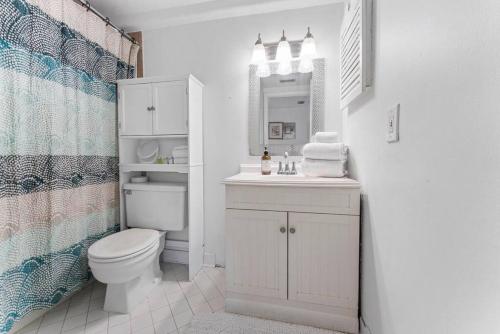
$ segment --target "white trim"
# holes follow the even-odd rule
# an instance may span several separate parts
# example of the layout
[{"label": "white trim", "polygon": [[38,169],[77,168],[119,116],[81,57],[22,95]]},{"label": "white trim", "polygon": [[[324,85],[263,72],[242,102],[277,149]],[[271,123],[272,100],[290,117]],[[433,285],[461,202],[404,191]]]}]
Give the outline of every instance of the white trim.
[{"label": "white trim", "polygon": [[277,299],[260,300],[253,298],[240,295],[232,296],[236,294],[228,293],[229,297],[226,297],[225,304],[225,312],[241,314],[245,315],[297,324],[311,326],[328,329],[349,333],[359,333],[359,320],[355,311],[346,310],[345,314],[321,311],[315,308],[313,304],[307,304],[295,305],[286,301],[280,301]]},{"label": "white trim", "polygon": [[188,251],[189,249],[189,241],[176,240],[172,240],[166,239],[165,246],[164,248],[169,250],[173,250]]},{"label": "white trim", "polygon": [[173,250],[166,250],[162,252],[161,258],[162,262],[175,263],[185,264],[189,264],[189,252],[187,251]]}]

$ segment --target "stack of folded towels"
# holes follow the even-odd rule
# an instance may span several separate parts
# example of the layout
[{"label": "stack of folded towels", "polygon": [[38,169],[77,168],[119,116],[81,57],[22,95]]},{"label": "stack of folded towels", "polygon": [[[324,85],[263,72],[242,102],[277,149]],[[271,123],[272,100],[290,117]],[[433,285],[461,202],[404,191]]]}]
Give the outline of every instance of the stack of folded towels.
[{"label": "stack of folded towels", "polygon": [[308,176],[321,177],[343,177],[347,174],[346,167],[346,163],[348,150],[346,146],[338,141],[338,134],[335,132],[317,132],[311,139],[312,142],[305,145],[303,149],[302,173]]},{"label": "stack of folded towels", "polygon": [[178,146],[174,148],[172,152],[172,156],[175,164],[187,164],[188,162],[188,146]]}]

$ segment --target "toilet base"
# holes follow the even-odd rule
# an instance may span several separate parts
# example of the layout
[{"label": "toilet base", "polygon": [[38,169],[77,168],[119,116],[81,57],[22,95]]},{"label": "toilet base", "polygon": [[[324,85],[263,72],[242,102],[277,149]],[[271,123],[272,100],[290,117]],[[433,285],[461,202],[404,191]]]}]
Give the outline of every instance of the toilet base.
[{"label": "toilet base", "polygon": [[160,244],[155,256],[155,259],[146,268],[141,275],[129,281],[121,283],[108,283],[106,287],[106,292],[104,305],[103,309],[108,312],[125,313],[130,313],[133,309],[144,301],[155,286],[161,283],[162,276],[163,274],[160,268],[160,264],[159,259],[165,243],[164,237],[166,232],[162,232],[160,240]]},{"label": "toilet base", "polygon": [[[104,306],[104,310],[109,312],[128,313],[132,311],[133,309],[144,301],[153,288],[161,282],[161,275],[155,275],[153,268],[148,268],[142,275],[130,281],[124,283],[108,284],[106,288],[106,293]],[[153,263],[150,267],[154,267]]]}]

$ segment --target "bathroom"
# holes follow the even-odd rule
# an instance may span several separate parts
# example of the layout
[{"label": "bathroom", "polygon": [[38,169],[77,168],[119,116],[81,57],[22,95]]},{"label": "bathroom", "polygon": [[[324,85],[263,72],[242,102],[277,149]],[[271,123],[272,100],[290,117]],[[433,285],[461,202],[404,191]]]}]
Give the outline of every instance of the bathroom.
[{"label": "bathroom", "polygon": [[[368,334],[451,333],[500,333],[500,241],[500,177],[500,116],[497,97],[500,86],[500,5],[499,1],[325,0],[193,0],[185,1],[55,0],[0,0],[0,333],[364,333]],[[359,31],[364,81],[353,100],[342,97],[342,33],[357,6],[362,6]],[[335,133],[338,146],[347,147],[339,161],[348,160],[335,175],[310,175],[303,165],[316,132]],[[272,106],[291,107],[273,96],[272,80],[288,85],[302,77],[310,86],[294,88],[294,106],[308,106],[306,118],[284,119]],[[117,256],[146,255],[135,234],[127,240],[128,230],[148,240],[148,261],[137,261],[124,273],[122,265],[99,254],[104,248]],[[299,75],[301,48],[310,28],[316,47],[312,71]],[[292,50],[292,74],[277,74],[277,47],[284,34]],[[267,53],[264,62],[254,63],[253,55],[259,36]],[[261,174],[265,145],[271,158],[271,175]],[[175,105],[184,111],[162,118],[156,111]],[[310,237],[303,239],[301,253],[293,245],[302,232]],[[270,76],[256,74],[261,64],[269,64]],[[118,235],[116,244],[98,243]],[[323,226],[323,216],[338,224]],[[164,91],[176,93],[162,101]],[[152,222],[170,225],[151,227]]]}]

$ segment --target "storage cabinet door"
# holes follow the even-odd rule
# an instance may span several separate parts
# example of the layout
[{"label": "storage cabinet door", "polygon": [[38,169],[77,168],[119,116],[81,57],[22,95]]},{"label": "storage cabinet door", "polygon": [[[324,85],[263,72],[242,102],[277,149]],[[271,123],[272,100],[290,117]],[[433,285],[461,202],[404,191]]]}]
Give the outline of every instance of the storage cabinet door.
[{"label": "storage cabinet door", "polygon": [[152,111],[147,109],[152,106],[152,93],[150,84],[137,84],[135,85],[128,85],[120,86],[119,95],[119,109],[120,135],[152,135]]},{"label": "storage cabinet door", "polygon": [[153,112],[153,135],[164,135],[187,134],[187,102],[186,85],[185,81],[173,81],[169,82],[153,83],[153,97],[155,110]]},{"label": "storage cabinet door", "polygon": [[240,210],[226,209],[226,288],[228,292],[232,292],[283,299],[287,299],[287,214],[283,212]]},{"label": "storage cabinet door", "polygon": [[289,300],[357,309],[358,295],[359,234],[359,216],[319,214],[289,213]]}]

